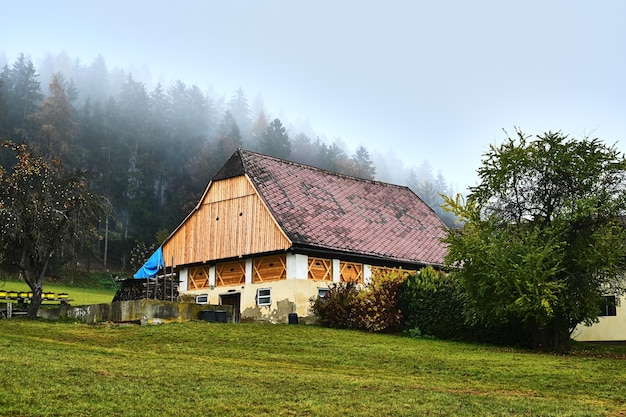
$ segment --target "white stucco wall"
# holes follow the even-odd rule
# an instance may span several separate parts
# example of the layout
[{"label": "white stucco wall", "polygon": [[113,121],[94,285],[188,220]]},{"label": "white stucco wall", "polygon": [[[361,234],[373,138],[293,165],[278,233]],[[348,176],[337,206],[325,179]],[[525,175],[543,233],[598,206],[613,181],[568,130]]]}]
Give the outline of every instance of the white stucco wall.
[{"label": "white stucco wall", "polygon": [[[287,322],[289,313],[295,313],[301,318],[311,317],[311,299],[317,297],[319,288],[328,288],[333,283],[326,281],[308,280],[308,256],[300,254],[287,254],[286,263],[286,279],[277,281],[262,283],[251,283],[252,277],[252,263],[250,259],[246,260],[246,277],[245,284],[215,287],[214,268],[212,266],[209,280],[211,287],[189,291],[181,291],[181,293],[194,296],[207,293],[209,304],[222,304],[221,297],[240,293],[240,309],[242,321],[249,320],[269,321],[278,323]],[[271,289],[271,306],[257,306],[257,289],[267,288]],[[333,275],[337,274],[334,280],[339,281],[339,260],[333,260]],[[183,269],[179,276],[184,276],[186,283],[188,274],[187,270]],[[365,264],[364,269],[371,271],[371,267]],[[181,282],[181,288],[187,288],[183,284]]]},{"label": "white stucco wall", "polygon": [[580,325],[575,329],[572,335],[573,339],[579,341],[626,341],[626,298],[622,297],[616,308],[616,316],[611,316],[599,317],[599,322],[590,326]]}]

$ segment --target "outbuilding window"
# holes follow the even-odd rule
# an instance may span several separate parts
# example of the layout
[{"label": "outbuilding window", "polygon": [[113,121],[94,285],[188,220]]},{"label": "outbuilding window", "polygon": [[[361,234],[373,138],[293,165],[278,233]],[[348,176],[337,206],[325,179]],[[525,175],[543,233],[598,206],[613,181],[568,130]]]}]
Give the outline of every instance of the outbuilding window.
[{"label": "outbuilding window", "polygon": [[616,296],[604,296],[603,301],[600,307],[600,311],[599,316],[616,316]]},{"label": "outbuilding window", "polygon": [[209,302],[208,298],[208,294],[200,294],[202,295],[197,295],[195,298],[196,304],[208,304]]},{"label": "outbuilding window", "polygon": [[257,291],[256,299],[258,307],[259,306],[266,306],[271,305],[271,288],[260,288]]}]

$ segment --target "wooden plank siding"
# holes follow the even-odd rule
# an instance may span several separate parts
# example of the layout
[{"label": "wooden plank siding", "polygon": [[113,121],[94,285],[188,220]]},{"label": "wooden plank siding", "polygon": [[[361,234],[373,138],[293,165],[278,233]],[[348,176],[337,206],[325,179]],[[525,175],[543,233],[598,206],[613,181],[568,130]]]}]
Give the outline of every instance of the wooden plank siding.
[{"label": "wooden plank siding", "polygon": [[340,282],[352,282],[363,283],[363,264],[359,263],[351,262],[340,262]]},{"label": "wooden plank siding", "polygon": [[188,290],[200,289],[209,287],[209,266],[202,266],[190,268],[188,278]]},{"label": "wooden plank siding", "polygon": [[333,281],[332,270],[332,259],[317,258],[311,257],[308,260],[308,280]]},{"label": "wooden plank siding", "polygon": [[173,258],[175,265],[183,265],[245,256],[254,254],[288,249],[292,244],[279,227],[267,207],[246,176],[240,176],[211,183],[201,202],[192,213],[164,244],[163,249],[164,257],[169,264]]},{"label": "wooden plank siding", "polygon": [[272,256],[266,256],[253,259],[253,277],[252,282],[257,283],[277,281],[286,279],[287,272],[286,267],[286,255],[274,255]]},{"label": "wooden plank siding", "polygon": [[221,262],[217,262],[216,267],[215,276],[216,286],[228,286],[232,285],[245,284],[245,260],[235,260],[237,261]]}]

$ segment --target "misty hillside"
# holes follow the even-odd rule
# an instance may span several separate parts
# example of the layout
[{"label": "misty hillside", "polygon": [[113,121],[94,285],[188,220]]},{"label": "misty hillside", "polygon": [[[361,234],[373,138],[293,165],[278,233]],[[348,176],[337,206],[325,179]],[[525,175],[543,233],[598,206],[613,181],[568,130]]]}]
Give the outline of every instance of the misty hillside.
[{"label": "misty hillside", "polygon": [[[41,153],[60,157],[67,167],[87,169],[91,175],[92,187],[110,200],[114,208],[114,215],[108,222],[109,258],[126,269],[131,249],[139,243],[145,246],[156,244],[158,239],[172,231],[197,202],[208,181],[234,151],[239,147],[349,175],[407,185],[439,214],[449,226],[454,222],[451,216],[441,210],[439,193],[450,195],[454,192],[444,177],[433,173],[438,168],[416,158],[417,166],[406,168],[394,154],[371,154],[364,145],[349,151],[340,139],[330,141],[313,133],[310,128],[299,129],[287,121],[272,117],[258,96],[252,105],[242,88],[226,96],[217,96],[179,80],[164,85],[142,74],[140,78],[121,68],[109,69],[102,55],[87,65],[64,54],[56,56],[49,55],[36,64],[24,55],[2,67],[0,74],[0,139],[29,143]],[[13,162],[0,153],[0,162],[6,167]]]}]

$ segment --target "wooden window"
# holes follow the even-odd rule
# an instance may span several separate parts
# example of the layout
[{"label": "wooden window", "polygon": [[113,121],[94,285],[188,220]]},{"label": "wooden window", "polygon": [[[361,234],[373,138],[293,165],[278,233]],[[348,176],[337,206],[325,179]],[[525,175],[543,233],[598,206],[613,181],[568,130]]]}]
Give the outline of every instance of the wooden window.
[{"label": "wooden window", "polygon": [[362,269],[362,264],[358,263],[346,262],[340,262],[340,282],[353,282],[361,283],[363,282]]},{"label": "wooden window", "polygon": [[216,263],[216,286],[227,286],[245,283],[245,260],[239,260],[235,261]]},{"label": "wooden window", "polygon": [[202,266],[200,267],[190,268],[189,272],[188,281],[188,290],[200,289],[209,287],[209,266]]},{"label": "wooden window", "polygon": [[312,280],[327,281],[332,281],[332,260],[328,259],[316,258],[308,258],[308,279]]},{"label": "wooden window", "polygon": [[267,256],[253,259],[253,278],[252,282],[255,283],[268,282],[282,280],[286,279],[286,255],[276,255],[272,256]]}]

